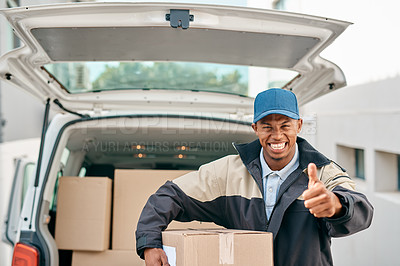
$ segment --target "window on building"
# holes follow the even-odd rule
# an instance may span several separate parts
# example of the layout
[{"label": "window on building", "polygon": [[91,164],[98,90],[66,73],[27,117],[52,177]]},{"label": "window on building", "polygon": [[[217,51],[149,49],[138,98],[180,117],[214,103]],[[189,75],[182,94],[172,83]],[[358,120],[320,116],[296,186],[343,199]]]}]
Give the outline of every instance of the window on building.
[{"label": "window on building", "polygon": [[395,153],[386,152],[380,151],[375,151],[375,190],[381,192],[395,192],[400,191],[400,155]]},{"label": "window on building", "polygon": [[302,10],[302,1],[294,0],[274,0],[272,4],[272,6],[274,9],[281,10],[291,10],[295,11],[295,10],[299,11]]},{"label": "window on building", "polygon": [[7,8],[12,8],[21,6],[20,5],[19,0],[8,0],[6,1],[7,5]]},{"label": "window on building", "polygon": [[341,145],[337,145],[336,158],[336,162],[347,170],[347,173],[352,177],[356,176],[355,175],[355,162],[354,149]]},{"label": "window on building", "polygon": [[365,176],[364,157],[364,150],[362,149],[354,149],[355,155],[355,173],[356,177],[360,178],[365,180]]},{"label": "window on building", "polygon": [[337,145],[337,155],[336,159],[337,163],[347,170],[347,172],[351,177],[355,177],[364,180],[366,179],[365,170],[365,153],[364,149],[354,148],[342,145]]},{"label": "window on building", "polygon": [[284,10],[285,8],[285,4],[284,2],[286,1],[282,0],[277,0],[273,2],[273,8],[279,10]]}]

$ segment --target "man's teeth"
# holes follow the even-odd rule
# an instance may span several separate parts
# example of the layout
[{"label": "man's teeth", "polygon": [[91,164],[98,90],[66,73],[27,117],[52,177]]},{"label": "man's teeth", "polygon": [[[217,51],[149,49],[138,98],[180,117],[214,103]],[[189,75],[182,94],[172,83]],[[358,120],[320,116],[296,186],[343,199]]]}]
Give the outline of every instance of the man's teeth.
[{"label": "man's teeth", "polygon": [[279,144],[270,144],[271,148],[274,149],[283,149],[285,147],[285,143],[281,143]]}]

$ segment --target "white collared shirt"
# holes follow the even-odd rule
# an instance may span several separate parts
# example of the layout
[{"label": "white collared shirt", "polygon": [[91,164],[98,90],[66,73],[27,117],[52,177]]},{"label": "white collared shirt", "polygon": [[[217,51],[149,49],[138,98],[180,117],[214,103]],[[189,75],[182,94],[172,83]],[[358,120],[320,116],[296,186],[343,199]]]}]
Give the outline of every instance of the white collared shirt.
[{"label": "white collared shirt", "polygon": [[260,157],[261,164],[262,168],[262,174],[264,193],[264,198],[266,209],[267,217],[269,221],[273,209],[275,205],[278,193],[281,185],[292,172],[298,168],[299,164],[299,159],[298,146],[296,142],[295,154],[292,159],[285,167],[278,171],[272,171],[269,167],[264,158],[263,153],[263,148],[261,148]]}]

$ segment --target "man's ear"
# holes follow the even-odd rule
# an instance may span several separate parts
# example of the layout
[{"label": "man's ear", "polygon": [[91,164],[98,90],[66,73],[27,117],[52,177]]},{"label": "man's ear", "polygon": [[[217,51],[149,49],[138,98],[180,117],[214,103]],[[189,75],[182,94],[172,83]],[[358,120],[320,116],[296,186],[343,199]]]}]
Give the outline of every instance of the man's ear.
[{"label": "man's ear", "polygon": [[297,133],[300,133],[302,128],[303,122],[304,121],[300,118],[299,120],[298,118],[297,125]]},{"label": "man's ear", "polygon": [[257,127],[256,123],[252,123],[251,126],[255,133],[256,132],[257,134]]}]

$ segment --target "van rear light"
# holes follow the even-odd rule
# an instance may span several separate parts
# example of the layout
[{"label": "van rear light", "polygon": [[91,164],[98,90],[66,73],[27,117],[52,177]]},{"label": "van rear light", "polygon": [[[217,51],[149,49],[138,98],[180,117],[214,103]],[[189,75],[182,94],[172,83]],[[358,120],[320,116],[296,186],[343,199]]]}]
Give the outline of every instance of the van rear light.
[{"label": "van rear light", "polygon": [[14,249],[13,257],[12,262],[12,266],[38,266],[39,264],[39,252],[35,247],[22,243],[17,243]]}]

